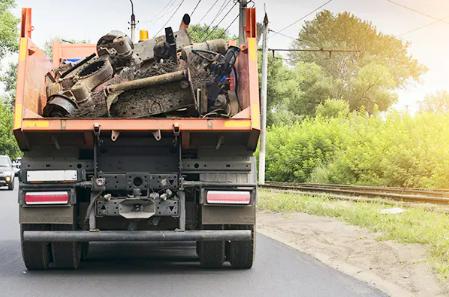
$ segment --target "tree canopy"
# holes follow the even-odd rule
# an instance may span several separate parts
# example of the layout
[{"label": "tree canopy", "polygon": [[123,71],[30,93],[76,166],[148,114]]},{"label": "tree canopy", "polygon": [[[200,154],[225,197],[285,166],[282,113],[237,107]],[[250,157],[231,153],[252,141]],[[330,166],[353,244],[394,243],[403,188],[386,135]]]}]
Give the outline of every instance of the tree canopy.
[{"label": "tree canopy", "polygon": [[[6,88],[0,99],[0,154],[6,154],[15,159],[20,153],[15,139],[12,133],[13,125],[13,115],[11,102],[14,97],[15,86],[16,68],[15,64],[12,64],[1,74],[0,79]],[[17,26],[19,20],[9,11],[15,4],[15,0],[4,0],[0,2],[0,60],[9,54],[18,50],[18,33]]]},{"label": "tree canopy", "polygon": [[[420,76],[427,69],[408,54],[408,44],[390,35],[381,34],[371,23],[362,20],[347,11],[335,15],[327,9],[316,15],[314,19],[305,23],[298,34],[298,38],[293,44],[293,48],[310,49],[347,49],[357,51],[340,53],[335,52],[330,56],[323,52],[292,52],[290,56],[294,64],[303,63],[313,63],[318,66],[302,66],[314,69],[313,75],[319,74],[321,78],[315,77],[314,81],[309,82],[309,87],[321,89],[321,79],[328,82],[329,97],[348,101],[352,110],[363,109],[371,113],[378,109],[383,111],[397,101],[396,89],[402,86],[409,80],[418,80]],[[312,114],[311,109],[327,98],[313,96],[308,98],[302,97],[301,101],[309,105],[304,112]],[[317,87],[314,83],[320,83]]]},{"label": "tree canopy", "polygon": [[199,25],[201,24],[195,24],[189,26],[188,32],[191,38],[194,43],[203,42],[207,39],[209,40],[216,39],[235,39],[235,36],[230,36],[227,31],[223,28],[219,27],[215,28],[207,25],[205,24]]}]

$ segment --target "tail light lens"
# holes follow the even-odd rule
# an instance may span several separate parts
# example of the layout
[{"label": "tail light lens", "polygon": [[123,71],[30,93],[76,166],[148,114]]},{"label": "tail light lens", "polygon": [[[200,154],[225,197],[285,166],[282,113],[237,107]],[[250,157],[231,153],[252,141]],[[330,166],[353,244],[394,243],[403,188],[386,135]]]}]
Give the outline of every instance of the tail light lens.
[{"label": "tail light lens", "polygon": [[206,196],[206,200],[208,204],[226,204],[245,205],[249,205],[251,200],[251,192],[249,191],[208,191]]},{"label": "tail light lens", "polygon": [[69,196],[68,192],[61,191],[59,192],[29,192],[25,193],[24,199],[26,205],[50,205],[67,204],[69,201]]}]

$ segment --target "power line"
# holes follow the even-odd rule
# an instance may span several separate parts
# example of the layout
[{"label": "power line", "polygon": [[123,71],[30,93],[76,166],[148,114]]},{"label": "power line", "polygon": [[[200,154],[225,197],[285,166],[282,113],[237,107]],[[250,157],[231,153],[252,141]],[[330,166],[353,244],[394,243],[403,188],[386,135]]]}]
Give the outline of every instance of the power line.
[{"label": "power line", "polygon": [[211,25],[212,27],[212,25],[219,16],[224,10],[225,9],[228,7],[229,3],[232,3],[232,1],[229,1],[225,0],[223,3],[223,4],[218,11],[215,16],[210,23],[209,27],[208,25],[208,30]]},{"label": "power line", "polygon": [[[207,15],[208,15],[218,2],[220,0],[215,0],[214,2],[209,8],[206,12],[201,18],[199,22],[200,24],[204,19]],[[223,4],[227,1],[225,0],[224,1],[222,5],[225,5]]]},{"label": "power line", "polygon": [[278,32],[274,34],[279,34],[280,31],[283,31],[289,28],[298,23],[306,18],[319,10],[327,5],[333,1],[334,0],[329,0],[327,1],[316,8],[302,17],[296,20],[290,24],[284,27],[279,30],[276,31]]},{"label": "power line", "polygon": [[447,22],[441,19],[418,10],[402,4],[391,0],[384,0],[392,4],[397,6],[408,10],[425,17],[432,19],[436,21],[441,22],[448,24],[449,24],[449,22]]},{"label": "power line", "polygon": [[191,13],[190,16],[194,16],[193,15],[195,12],[197,8],[201,2],[203,0],[198,0],[198,1]]},{"label": "power line", "polygon": [[151,20],[146,20],[142,22],[144,22],[155,23],[164,16],[164,12],[173,5],[176,1],[177,0],[169,0],[165,6],[156,14],[155,13],[155,18]]},{"label": "power line", "polygon": [[238,13],[237,15],[227,27],[226,26],[225,32],[232,26],[239,17],[240,16]]},{"label": "power line", "polygon": [[269,32],[274,32],[272,33],[278,34],[282,36],[296,41],[298,39],[296,38],[291,36],[278,31],[277,31],[270,29],[269,28]]},{"label": "power line", "polygon": [[203,40],[203,41],[207,40],[207,39],[218,27],[223,21],[230,13],[232,10],[239,2],[235,2],[234,4],[228,11],[224,16],[214,27],[207,35]]},{"label": "power line", "polygon": [[156,37],[160,32],[161,30],[166,27],[166,26],[171,20],[178,11],[181,6],[184,2],[186,0],[181,0],[180,4],[177,7],[166,22],[157,32],[155,35]]},{"label": "power line", "polygon": [[440,23],[448,18],[449,17],[445,17],[423,25],[407,31],[398,35],[398,37],[402,37],[402,36],[410,34],[423,29],[439,23]]}]

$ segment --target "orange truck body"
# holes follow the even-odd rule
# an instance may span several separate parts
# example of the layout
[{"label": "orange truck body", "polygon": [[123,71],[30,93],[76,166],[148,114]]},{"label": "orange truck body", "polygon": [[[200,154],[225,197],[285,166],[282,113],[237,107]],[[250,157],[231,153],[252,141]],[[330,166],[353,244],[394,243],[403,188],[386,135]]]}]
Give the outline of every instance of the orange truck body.
[{"label": "orange truck body", "polygon": [[45,118],[41,116],[47,100],[45,92],[44,76],[52,68],[58,65],[63,59],[88,56],[95,51],[95,44],[82,44],[54,43],[52,61],[46,55],[44,51],[36,46],[31,39],[33,30],[31,8],[22,8],[21,34],[19,45],[19,54],[14,124],[14,134],[22,150],[27,150],[43,137],[55,134],[68,136],[67,132],[75,138],[79,136],[80,145],[90,147],[92,144],[91,137],[94,126],[100,126],[102,133],[152,132],[161,133],[171,132],[175,129],[180,131],[183,147],[188,148],[194,140],[195,134],[214,133],[237,133],[246,135],[247,145],[250,150],[256,149],[260,128],[259,91],[258,86],[257,49],[254,9],[247,9],[246,45],[241,46],[242,50],[236,65],[238,76],[240,106],[242,106],[242,111],[231,118],[172,118],[168,119],[160,118],[130,119],[104,118],[87,118],[79,119],[57,118]]}]

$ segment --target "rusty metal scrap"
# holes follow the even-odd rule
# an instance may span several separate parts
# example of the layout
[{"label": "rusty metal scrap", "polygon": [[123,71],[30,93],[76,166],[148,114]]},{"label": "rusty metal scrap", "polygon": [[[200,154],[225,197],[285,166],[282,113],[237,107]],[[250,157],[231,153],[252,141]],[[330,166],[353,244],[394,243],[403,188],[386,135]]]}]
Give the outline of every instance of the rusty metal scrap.
[{"label": "rusty metal scrap", "polygon": [[[119,117],[132,118],[173,115],[187,117],[222,116],[231,116],[240,111],[236,90],[231,90],[229,81],[238,52],[235,47],[228,47],[224,40],[213,40],[193,45],[186,31],[182,30],[174,33],[171,28],[166,28],[164,36],[134,44],[124,33],[113,31],[100,38],[97,43],[97,53],[89,56],[75,64],[62,64],[45,76],[47,101],[43,114],[47,117]],[[234,60],[226,58],[231,55]],[[236,75],[234,70],[234,80]]]}]

